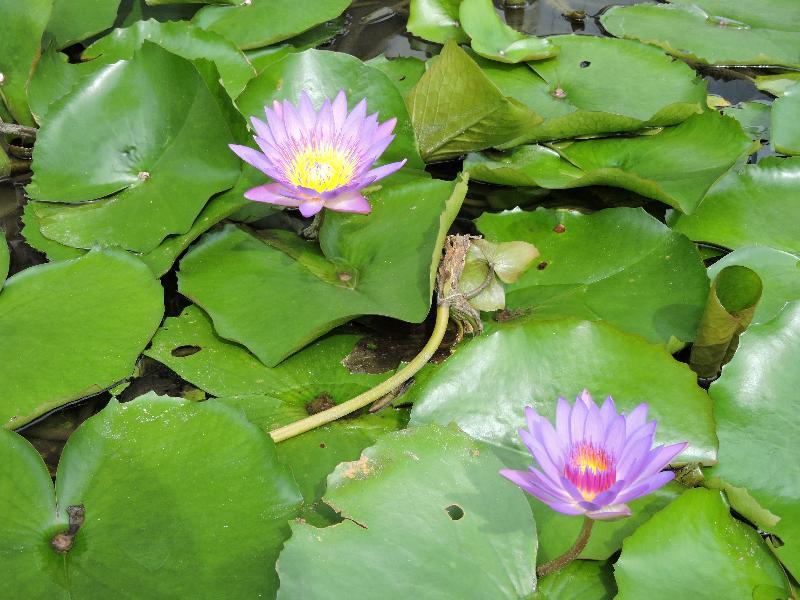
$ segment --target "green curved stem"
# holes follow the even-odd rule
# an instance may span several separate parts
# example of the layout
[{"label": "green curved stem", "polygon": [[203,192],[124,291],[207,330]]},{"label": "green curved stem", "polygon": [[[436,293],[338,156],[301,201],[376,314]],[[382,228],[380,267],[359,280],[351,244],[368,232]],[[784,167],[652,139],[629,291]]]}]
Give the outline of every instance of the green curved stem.
[{"label": "green curved stem", "polygon": [[567,565],[577,558],[586,546],[589,540],[594,522],[594,520],[588,517],[584,517],[583,525],[578,537],[572,547],[565,553],[549,562],[543,564],[538,567],[536,573],[538,578],[542,578],[551,573],[559,570]]},{"label": "green curved stem", "polygon": [[338,419],[372,403],[398,387],[418,372],[430,359],[436,351],[441,343],[446,331],[449,319],[449,304],[445,302],[437,308],[435,327],[431,336],[421,351],[402,369],[378,385],[363,393],[343,403],[270,432],[272,439],[277,443]]}]

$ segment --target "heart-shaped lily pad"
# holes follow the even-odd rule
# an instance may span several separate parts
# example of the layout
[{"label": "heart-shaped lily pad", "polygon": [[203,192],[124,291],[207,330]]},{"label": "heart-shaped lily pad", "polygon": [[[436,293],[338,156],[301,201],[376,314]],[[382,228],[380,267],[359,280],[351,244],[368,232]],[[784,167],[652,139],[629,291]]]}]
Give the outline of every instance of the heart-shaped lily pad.
[{"label": "heart-shaped lily pad", "polygon": [[[32,199],[76,205],[39,205],[37,213],[44,236],[69,246],[88,248],[100,242],[139,252],[151,251],[168,235],[188,231],[210,196],[233,185],[241,170],[238,161],[225,145],[234,139],[226,118],[203,78],[190,62],[146,41],[132,60],[109,64],[75,85],[69,93],[50,108],[37,140],[33,162],[34,179],[27,191]],[[132,110],[128,99],[134,95],[140,100]],[[168,87],[159,84],[166,79],[174,83]]]},{"label": "heart-shaped lily pad", "polygon": [[116,19],[121,0],[52,0],[52,11],[46,31],[54,36],[57,46],[63,48],[84,40],[94,35],[112,27]]},{"label": "heart-shaped lily pad", "polygon": [[216,32],[230,40],[241,49],[256,48],[265,46],[288,39],[309,29],[314,26],[336,18],[349,6],[351,0],[315,0],[313,7],[291,0],[252,0],[231,6],[206,6],[195,15],[193,22],[201,28]]},{"label": "heart-shaped lily pad", "polygon": [[213,32],[204,30],[187,21],[170,21],[162,23],[152,19],[145,21],[138,21],[132,27],[116,29],[87,48],[82,54],[83,60],[101,58],[102,62],[110,63],[122,59],[130,59],[136,50],[140,48],[145,39],[161,46],[171,52],[190,60],[203,59],[214,61],[221,77],[221,82],[232,99],[241,93],[248,81],[256,75],[255,70],[241,51],[236,48],[229,40]]},{"label": "heart-shaped lily pad", "polygon": [[508,153],[493,152],[469,155],[464,167],[476,180],[505,185],[520,186],[532,185],[557,189],[602,185],[620,187],[666,203],[686,213],[691,212],[700,202],[711,185],[733,165],[749,153],[752,146],[751,141],[734,119],[710,111],[692,117],[680,124],[653,135],[559,142],[550,146],[520,146]]},{"label": "heart-shaped lily pad", "polygon": [[0,421],[7,427],[18,427],[55,408],[110,387],[131,375],[136,360],[159,324],[163,314],[163,290],[148,268],[139,260],[119,251],[93,251],[78,259],[28,268],[7,280],[0,294],[0,329],[3,333],[3,342],[0,346],[0,362],[3,366],[3,375],[0,379]]},{"label": "heart-shaped lily pad", "polygon": [[35,64],[40,55],[41,39],[51,13],[52,0],[33,0],[22,2],[15,0],[0,0],[0,71],[0,99],[4,103],[10,114],[17,122],[32,126],[34,122],[28,107],[27,96],[27,85]]},{"label": "heart-shaped lily pad", "polygon": [[800,189],[796,183],[800,173],[800,157],[782,159],[771,157],[730,172],[712,187],[692,214],[679,216],[673,226],[675,230],[683,233],[694,240],[708,242],[734,249],[752,245],[767,246],[795,254],[800,253]]},{"label": "heart-shaped lily pad", "polygon": [[676,590],[692,590],[694,596],[706,599],[720,598],[748,600],[755,598],[785,598],[789,593],[789,586],[779,564],[754,529],[734,519],[719,492],[692,488],[642,526],[624,542],[621,556],[613,567],[618,587],[618,600],[631,600],[645,597],[655,600],[674,599]]},{"label": "heart-shaped lily pad", "polygon": [[505,24],[496,13],[491,0],[462,0],[459,10],[460,24],[464,31],[471,39],[471,46],[474,51],[485,58],[507,63],[515,63],[550,58],[558,54],[559,48],[547,38],[540,38],[521,33]]},{"label": "heart-shaped lily pad", "polygon": [[800,385],[800,374],[795,366],[800,348],[800,303],[794,302],[788,306],[773,320],[751,328],[741,336],[740,345],[732,361],[723,368],[722,375],[710,388],[720,443],[719,463],[708,475],[721,478],[733,486],[744,487],[753,499],[780,519],[776,525],[756,523],[761,527],[777,535],[784,544],[774,549],[793,574],[800,574],[800,508],[796,500],[800,495],[800,454],[795,440],[800,421],[796,391]]},{"label": "heart-shaped lily pad", "polygon": [[[274,563],[288,533],[287,520],[296,514],[299,496],[289,474],[278,463],[273,443],[237,411],[217,403],[196,403],[150,395],[122,405],[114,401],[103,411],[86,422],[70,437],[59,464],[55,494],[46,468],[33,447],[13,433],[0,430],[0,455],[4,456],[0,485],[5,517],[0,529],[5,544],[16,551],[6,555],[6,566],[15,576],[0,580],[1,595],[12,596],[91,599],[115,594],[130,597],[272,597],[278,584]],[[59,555],[49,542],[60,532],[68,533],[68,515],[82,508],[76,531],[55,541],[64,553]]]},{"label": "heart-shaped lily pad", "polygon": [[[330,477],[325,500],[347,519],[336,526],[319,529],[305,523],[292,523],[292,537],[286,544],[279,561],[280,598],[369,598],[379,589],[381,598],[398,599],[414,596],[436,598],[522,598],[532,593],[535,586],[536,528],[523,495],[518,489],[499,480],[500,461],[483,445],[456,430],[431,426],[385,435],[356,461],[341,464]],[[442,577],[442,564],[447,565],[448,577]]]},{"label": "heart-shaped lily pad", "polygon": [[694,245],[685,237],[674,232],[640,209],[614,208],[587,215],[572,211],[539,208],[534,212],[511,211],[498,214],[486,213],[476,221],[479,230],[490,240],[503,242],[519,240],[534,244],[540,251],[538,267],[527,270],[517,282],[506,286],[507,309],[528,311],[533,319],[549,319],[568,316],[607,321],[626,331],[641,335],[653,342],[672,344],[693,340],[705,303],[709,285],[704,266]]},{"label": "heart-shaped lily pad", "polygon": [[800,299],[800,256],[766,247],[753,246],[739,249],[725,256],[713,264],[708,271],[709,277],[714,278],[723,269],[732,265],[739,265],[747,267],[757,273],[763,282],[763,293],[753,317],[752,324],[765,323],[775,317],[789,303]]},{"label": "heart-shaped lily pad", "polygon": [[516,100],[506,97],[486,76],[474,62],[455,42],[449,41],[441,53],[432,59],[427,70],[405,98],[416,131],[422,157],[427,161],[443,160],[469,152],[505,144],[512,140],[524,135],[542,122],[542,118]]},{"label": "heart-shaped lily pad", "polygon": [[434,42],[443,44],[451,39],[459,43],[465,43],[469,41],[469,37],[461,28],[459,21],[459,8],[462,0],[410,0],[409,16],[406,28],[414,35]]},{"label": "heart-shaped lily pad", "polygon": [[378,314],[419,323],[428,315],[435,274],[445,235],[466,192],[466,182],[434,180],[401,171],[385,181],[384,187],[369,196],[374,210],[368,216],[327,212],[320,234],[320,247],[285,231],[264,231],[260,239],[233,226],[205,236],[180,262],[179,290],[210,314],[217,334],[243,344],[268,366],[272,366],[334,327],[362,314]]},{"label": "heart-shaped lily pad", "polygon": [[702,0],[682,1],[671,4],[647,4],[613,7],[602,14],[600,22],[607,31],[618,37],[630,38],[659,46],[671,54],[697,63],[717,65],[773,65],[800,68],[800,15],[794,0],[761,0],[758,4],[742,9],[747,3]]}]

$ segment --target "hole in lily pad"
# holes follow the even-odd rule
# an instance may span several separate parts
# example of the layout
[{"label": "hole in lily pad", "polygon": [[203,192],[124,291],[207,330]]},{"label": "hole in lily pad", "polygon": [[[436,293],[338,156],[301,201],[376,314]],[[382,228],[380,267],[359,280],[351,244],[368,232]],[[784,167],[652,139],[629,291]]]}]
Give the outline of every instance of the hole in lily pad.
[{"label": "hole in lily pad", "polygon": [[548,266],[548,262],[546,261],[542,261],[537,265],[537,269],[539,270],[543,270]]},{"label": "hole in lily pad", "polygon": [[175,348],[171,351],[171,355],[175,357],[186,357],[195,354],[201,350],[201,347],[194,345],[183,345]]},{"label": "hole in lily pad", "polygon": [[462,508],[456,504],[454,504],[449,506],[445,509],[451,519],[455,521],[460,520],[464,516],[464,512]]},{"label": "hole in lily pad", "polygon": [[582,68],[586,68],[590,66],[592,62],[588,61],[584,60],[585,61],[581,61],[579,65],[581,69]]}]

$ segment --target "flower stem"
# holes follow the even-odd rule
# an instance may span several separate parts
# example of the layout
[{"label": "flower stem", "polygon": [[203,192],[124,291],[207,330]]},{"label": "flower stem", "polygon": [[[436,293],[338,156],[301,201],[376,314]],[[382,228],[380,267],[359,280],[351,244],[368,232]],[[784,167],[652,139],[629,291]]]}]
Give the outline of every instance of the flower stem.
[{"label": "flower stem", "polygon": [[37,130],[36,128],[10,123],[0,122],[0,134],[17,136],[23,138],[32,139],[36,139]]},{"label": "flower stem", "polygon": [[443,302],[437,309],[435,326],[430,338],[421,351],[402,369],[378,385],[363,393],[343,403],[270,432],[272,439],[277,443],[338,419],[370,404],[395,389],[413,376],[424,366],[437,350],[445,334],[449,320],[450,312],[448,302]]},{"label": "flower stem", "polygon": [[566,552],[560,556],[550,561],[539,566],[536,571],[538,579],[544,577],[551,573],[559,570],[567,565],[577,558],[586,546],[589,540],[594,522],[594,520],[588,517],[584,517],[583,525],[578,537],[572,547]]}]

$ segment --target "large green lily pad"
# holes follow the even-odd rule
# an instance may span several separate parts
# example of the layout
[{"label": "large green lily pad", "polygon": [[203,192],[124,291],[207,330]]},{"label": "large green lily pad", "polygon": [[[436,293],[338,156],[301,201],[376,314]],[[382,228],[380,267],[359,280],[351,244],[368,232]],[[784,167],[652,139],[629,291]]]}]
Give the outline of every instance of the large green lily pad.
[{"label": "large green lily pad", "polygon": [[302,92],[306,92],[319,107],[326,98],[333,99],[341,89],[346,92],[351,110],[361,99],[366,98],[368,112],[378,112],[380,122],[396,117],[397,121],[394,131],[396,137],[380,159],[381,163],[407,159],[407,168],[420,168],[425,165],[420,158],[413,127],[400,92],[386,75],[377,69],[367,66],[355,57],[341,53],[311,49],[303,52],[290,54],[263,70],[249,84],[237,101],[242,114],[264,119],[264,105],[271,105],[273,100],[288,100],[296,104]]},{"label": "large green lily pad", "polygon": [[236,98],[243,90],[248,81],[256,75],[255,69],[241,52],[230,41],[218,34],[204,30],[186,21],[169,21],[164,23],[151,19],[146,21],[138,21],[131,27],[116,29],[87,48],[82,55],[84,60],[101,58],[103,62],[110,63],[122,59],[130,59],[136,50],[140,48],[145,40],[158,44],[170,52],[191,60],[204,59],[213,61],[217,68],[221,77],[221,82],[232,99]]},{"label": "large green lily pad", "polygon": [[420,323],[428,314],[436,269],[446,233],[466,192],[466,182],[434,180],[402,171],[386,180],[383,189],[368,195],[374,209],[368,216],[328,212],[320,232],[320,248],[315,242],[305,242],[293,234],[278,230],[261,232],[261,239],[233,226],[208,234],[186,254],[180,265],[179,290],[208,312],[219,335],[243,344],[268,366],[272,366],[336,326],[362,314],[378,314]]},{"label": "large green lily pad", "polygon": [[560,142],[549,146],[519,146],[508,153],[492,152],[469,155],[464,167],[474,179],[491,183],[516,186],[536,186],[559,189],[599,185],[616,186],[664,202],[688,214],[698,205],[711,185],[737,161],[746,156],[752,148],[751,140],[734,119],[710,111],[692,117],[680,124],[653,135]]},{"label": "large green lily pad", "polygon": [[788,155],[795,155],[800,154],[800,83],[796,83],[785,91],[782,97],[776,99],[773,103],[771,124],[773,145],[778,152]]},{"label": "large green lily pad", "polygon": [[[0,481],[7,526],[6,543],[24,551],[11,554],[14,577],[0,580],[3,595],[41,597],[40,591],[53,598],[91,599],[116,594],[132,597],[243,597],[272,596],[278,584],[274,564],[288,531],[286,521],[295,515],[300,497],[289,475],[277,462],[274,444],[238,412],[220,404],[190,402],[150,395],[120,406],[115,400],[102,412],[89,420],[72,435],[61,458],[55,495],[45,466],[33,448],[12,432],[0,432],[0,453],[10,458],[15,478]],[[74,546],[61,556],[49,544],[55,532],[66,530],[68,506],[84,506],[85,519],[74,538]]]},{"label": "large green lily pad", "polygon": [[535,600],[612,600],[616,594],[616,586],[611,565],[605,562],[597,561],[579,560],[571,563],[562,569],[553,573],[542,579],[539,583],[537,591],[531,598]]},{"label": "large green lily pad", "polygon": [[548,39],[523,34],[508,26],[498,15],[491,0],[462,0],[459,10],[460,25],[471,40],[471,47],[479,55],[499,62],[514,63],[550,58],[558,54],[559,48]]},{"label": "large green lily pad", "polygon": [[607,321],[624,330],[641,335],[651,341],[666,345],[693,340],[710,289],[705,269],[695,246],[683,235],[677,234],[641,209],[613,208],[586,215],[565,209],[539,209],[533,212],[509,211],[498,214],[486,213],[476,221],[479,231],[492,241],[506,242],[519,239],[533,244],[540,250],[539,267],[527,270],[517,282],[506,286],[507,308],[527,310],[534,319],[550,319],[568,316]]},{"label": "large green lily pad", "polygon": [[206,6],[195,15],[193,22],[201,28],[216,32],[230,40],[240,49],[258,48],[288,39],[317,25],[338,17],[350,5],[350,0],[314,0],[313,7],[291,0],[253,0],[249,2],[242,2],[232,6]]},{"label": "large green lily pad", "polygon": [[763,0],[755,4],[713,1],[682,1],[676,4],[644,4],[633,6],[612,7],[601,16],[600,21],[604,28],[613,35],[637,40],[659,46],[671,54],[697,63],[716,65],[771,65],[800,68],[800,29],[798,17],[792,18],[792,13],[797,14],[797,4],[792,0]]},{"label": "large green lily pad", "polygon": [[719,492],[699,488],[688,491],[642,526],[624,542],[621,556],[614,566],[619,600],[646,598],[655,600],[675,598],[676,590],[691,590],[693,597],[710,600],[720,598],[735,600],[750,600],[754,598],[785,598],[789,593],[789,586],[779,564],[754,529],[734,519]]},{"label": "large green lily pad", "polygon": [[161,321],[164,309],[162,288],[148,268],[137,259],[117,251],[93,251],[78,259],[28,268],[7,280],[0,294],[0,329],[3,333],[3,342],[0,346],[0,362],[3,366],[3,376],[0,380],[0,422],[11,428],[18,427],[55,408],[110,387],[131,375],[136,360]]},{"label": "large green lily pad", "polygon": [[716,458],[716,440],[710,402],[705,392],[697,386],[694,373],[684,364],[676,362],[665,350],[636,336],[621,332],[607,323],[574,320],[528,321],[522,319],[488,327],[488,332],[461,346],[452,357],[434,369],[424,382],[418,382],[407,393],[414,402],[411,424],[455,422],[467,433],[498,448],[509,468],[525,468],[530,462],[530,455],[516,432],[524,425],[524,406],[529,405],[548,418],[555,415],[556,399],[560,396],[572,399],[585,387],[598,399],[612,394],[619,409],[628,412],[641,402],[649,403],[651,417],[658,420],[657,443],[688,441],[691,445],[675,460],[712,464]]},{"label": "large green lily pad", "polygon": [[774,549],[794,575],[800,574],[800,508],[796,500],[800,495],[800,452],[794,440],[800,423],[799,408],[796,392],[800,379],[796,366],[800,343],[800,303],[792,302],[774,320],[750,328],[740,339],[740,346],[731,362],[724,367],[720,378],[710,389],[720,442],[719,463],[708,475],[721,478],[733,486],[746,488],[751,497],[780,519],[777,526],[756,523],[780,538],[784,545]]},{"label": "large green lily pad", "polygon": [[[426,426],[384,436],[355,462],[341,464],[330,477],[325,500],[347,519],[340,524],[320,529],[304,523],[292,523],[292,536],[279,557],[280,598],[368,598],[380,590],[381,598],[436,597],[520,598],[532,593],[535,585],[536,529],[523,494],[512,486],[503,485],[498,473],[501,463],[483,446],[457,430]],[[447,577],[442,577],[442,565],[447,565]]]},{"label": "large green lily pad", "polygon": [[459,21],[459,8],[462,0],[410,0],[409,15],[406,27],[413,35],[435,42],[443,44],[451,39],[459,43],[465,43],[469,41],[469,37],[461,28]]},{"label": "large green lily pad", "polygon": [[441,53],[432,59],[427,70],[405,98],[416,132],[422,157],[427,161],[437,161],[455,157],[465,153],[501,145],[526,134],[542,122],[542,118],[516,100],[506,97],[486,76],[477,64],[454,42],[450,41],[445,46]]},{"label": "large green lily pad", "polygon": [[[200,74],[190,62],[146,41],[133,59],[108,65],[77,84],[69,94],[50,107],[37,140],[32,166],[34,177],[27,190],[32,199],[51,202],[52,206],[40,205],[37,210],[43,235],[66,245],[87,249],[98,243],[118,246],[141,253],[154,249],[167,235],[187,232],[211,195],[234,185],[240,171],[239,162],[225,145],[234,139],[225,116]],[[134,95],[139,101],[132,110],[129,100]],[[159,84],[168,78],[170,87]]]},{"label": "large green lily pad", "polygon": [[120,4],[120,0],[52,0],[52,11],[46,31],[54,36],[57,46],[63,48],[84,40],[103,31],[111,28],[115,22]]},{"label": "large green lily pad", "polygon": [[800,157],[782,159],[772,157],[763,159],[757,164],[744,166],[740,169],[730,172],[712,187],[692,214],[679,216],[672,227],[694,240],[714,243],[733,249],[754,245],[759,246],[768,246],[791,253],[800,253],[800,187],[796,184],[800,173]]},{"label": "large green lily pad", "polygon": [[34,122],[28,107],[27,96],[27,85],[40,54],[41,39],[51,13],[53,0],[33,0],[22,2],[18,0],[0,0],[0,71],[2,78],[0,85],[0,99],[4,103],[10,114],[17,122],[33,126]]},{"label": "large green lily pad", "polygon": [[714,278],[725,267],[733,265],[745,266],[757,273],[763,282],[763,293],[756,308],[752,324],[765,323],[773,318],[791,302],[800,300],[800,256],[766,247],[753,246],[739,249],[725,256],[711,266],[708,271],[709,277]]}]

